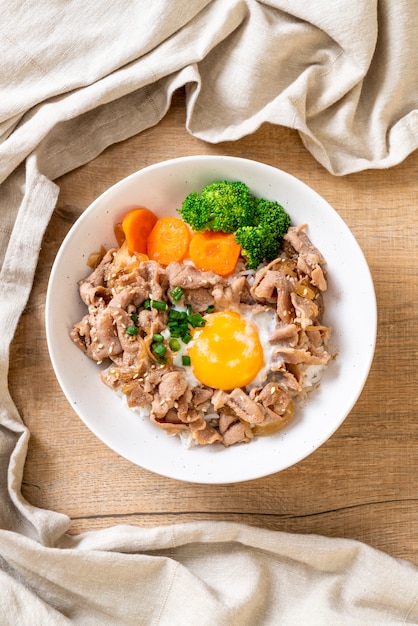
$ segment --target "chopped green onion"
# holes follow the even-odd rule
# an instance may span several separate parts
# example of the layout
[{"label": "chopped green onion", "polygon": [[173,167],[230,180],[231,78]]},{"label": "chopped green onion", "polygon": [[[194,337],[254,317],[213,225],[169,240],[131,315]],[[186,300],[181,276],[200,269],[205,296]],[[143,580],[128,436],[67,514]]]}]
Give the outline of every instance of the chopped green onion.
[{"label": "chopped green onion", "polygon": [[162,343],[164,340],[164,336],[158,333],[154,333],[152,337],[153,342],[160,343]]},{"label": "chopped green onion", "polygon": [[190,324],[193,328],[200,327],[204,326],[206,324],[206,320],[204,319],[200,313],[195,313],[193,314],[189,314],[187,318]]},{"label": "chopped green onion", "polygon": [[151,301],[150,299],[146,299],[143,303],[144,310],[145,309],[150,310],[151,308]]},{"label": "chopped green onion", "polygon": [[186,307],[186,316],[190,316],[192,313],[192,308],[190,304],[189,303]]},{"label": "chopped green onion", "polygon": [[133,322],[137,322],[139,317],[138,313],[134,312],[132,313],[131,313],[130,317]]},{"label": "chopped green onion", "polygon": [[172,351],[176,352],[180,350],[181,349],[181,345],[177,338],[173,338],[173,336],[169,341],[169,346]]},{"label": "chopped green onion", "polygon": [[184,294],[183,290],[178,285],[171,290],[170,294],[174,302],[177,303],[181,298]]},{"label": "chopped green onion", "polygon": [[182,365],[185,366],[189,366],[191,365],[191,361],[190,356],[186,355],[182,355]]},{"label": "chopped green onion", "polygon": [[125,333],[131,336],[135,336],[137,335],[139,331],[138,327],[137,327],[133,325],[129,325],[126,329]]},{"label": "chopped green onion", "polygon": [[206,313],[210,314],[214,312],[215,308],[215,306],[213,305],[209,305],[206,310]]},{"label": "chopped green onion", "polygon": [[166,310],[167,308],[167,303],[156,300],[152,300],[151,303],[152,308],[154,308],[158,310]]},{"label": "chopped green onion", "polygon": [[182,334],[181,330],[178,328],[171,328],[170,331],[171,337],[176,338],[181,338]]},{"label": "chopped green onion", "polygon": [[181,337],[184,343],[188,343],[192,338],[192,335],[190,333],[186,333]]},{"label": "chopped green onion", "polygon": [[153,352],[159,356],[164,356],[167,350],[167,347],[164,345],[160,343],[154,343],[153,345],[152,343],[152,348]]}]

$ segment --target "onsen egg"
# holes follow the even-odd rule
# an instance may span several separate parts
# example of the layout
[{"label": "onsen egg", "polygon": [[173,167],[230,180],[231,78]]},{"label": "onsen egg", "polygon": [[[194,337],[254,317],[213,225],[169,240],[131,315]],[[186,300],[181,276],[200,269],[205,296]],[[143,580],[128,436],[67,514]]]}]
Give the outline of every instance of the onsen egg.
[{"label": "onsen egg", "polygon": [[238,312],[229,310],[206,315],[206,325],[194,330],[188,350],[194,375],[200,382],[212,388],[227,390],[248,385],[255,378],[264,365],[264,354],[257,327]]}]

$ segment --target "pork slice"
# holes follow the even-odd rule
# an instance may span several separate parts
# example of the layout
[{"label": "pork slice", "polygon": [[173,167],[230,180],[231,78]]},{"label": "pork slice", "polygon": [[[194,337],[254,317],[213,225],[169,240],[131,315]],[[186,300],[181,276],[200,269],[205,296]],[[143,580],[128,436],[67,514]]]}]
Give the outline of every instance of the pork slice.
[{"label": "pork slice", "polygon": [[285,363],[296,364],[305,364],[322,365],[327,363],[331,356],[326,352],[314,354],[305,349],[293,348],[278,347],[274,349],[273,356],[278,357]]},{"label": "pork slice", "polygon": [[122,347],[115,329],[113,318],[108,309],[103,309],[93,310],[78,323],[73,326],[70,335],[75,344],[90,358],[96,361],[102,361],[108,357],[114,358],[122,353]]},{"label": "pork slice", "polygon": [[123,386],[123,393],[125,394],[128,406],[131,408],[138,407],[143,407],[150,406],[152,402],[153,396],[149,393],[145,391],[143,383],[137,380],[135,380]]},{"label": "pork slice", "polygon": [[322,346],[327,338],[329,338],[331,330],[330,327],[322,326],[313,326],[306,329],[305,332],[307,336],[309,344],[312,348],[316,349]]},{"label": "pork slice", "polygon": [[149,297],[150,291],[149,285],[140,277],[133,284],[121,287],[120,283],[114,287],[114,297],[110,300],[109,305],[114,308],[121,308],[126,309],[131,305],[136,308],[142,305],[145,300]]},{"label": "pork slice", "polygon": [[212,394],[211,402],[215,411],[217,411],[225,405],[227,401],[229,396],[228,395],[225,391],[219,389],[214,391],[213,396]]},{"label": "pork slice", "polygon": [[247,302],[251,300],[250,291],[246,276],[237,276],[231,280],[230,284],[219,283],[215,285],[212,291],[215,303],[220,307],[224,309],[233,309],[242,302]]},{"label": "pork slice", "polygon": [[321,332],[319,329],[315,329],[315,327],[312,327],[312,329],[306,330],[306,335],[308,340],[308,344],[310,349],[316,349],[322,346],[323,342],[323,337]]},{"label": "pork slice", "polygon": [[323,268],[319,265],[318,265],[312,269],[311,274],[311,280],[312,284],[322,291],[327,291],[327,281],[326,274]]},{"label": "pork slice", "polygon": [[257,394],[257,401],[263,405],[264,407],[272,409],[276,414],[281,415],[287,408],[291,399],[288,392],[275,382],[270,382]]},{"label": "pork slice", "polygon": [[135,274],[143,280],[147,294],[145,299],[150,298],[157,300],[165,300],[165,293],[167,288],[168,282],[165,269],[160,266],[157,262],[150,260],[141,262],[137,269],[135,269]]},{"label": "pork slice", "polygon": [[314,320],[317,318],[319,311],[318,307],[314,301],[303,297],[293,292],[290,295],[291,301],[295,311],[296,315],[296,320],[302,328],[305,328],[312,325]]},{"label": "pork slice", "polygon": [[170,371],[163,374],[158,385],[158,392],[155,394],[151,409],[153,414],[160,418],[164,417],[170,409],[174,407],[176,402],[186,391],[188,387],[188,384],[183,373],[178,371]]},{"label": "pork slice", "polygon": [[288,231],[283,238],[290,243],[299,255],[297,263],[298,269],[310,276],[313,284],[323,291],[327,288],[326,276],[324,266],[327,262],[320,252],[312,243],[304,230],[305,225],[294,227],[290,227]]},{"label": "pork slice", "polygon": [[223,435],[229,429],[231,425],[239,421],[237,417],[231,413],[227,413],[223,411],[220,412],[219,421],[219,432]]},{"label": "pork slice", "polygon": [[153,423],[157,425],[160,429],[164,430],[168,435],[177,435],[181,433],[189,430],[189,426],[178,421],[176,415],[175,411],[171,410],[161,418],[152,413],[150,414],[150,418]]},{"label": "pork slice", "polygon": [[254,282],[251,288],[251,294],[255,300],[272,303],[276,303],[277,276],[276,272],[265,267],[257,271],[255,275]]},{"label": "pork slice", "polygon": [[221,434],[201,417],[199,421],[195,421],[190,424],[190,428],[193,437],[196,442],[201,445],[208,445],[212,444],[216,442],[222,442],[223,438]]},{"label": "pork slice", "polygon": [[209,306],[213,305],[215,301],[213,296],[210,290],[206,287],[201,287],[194,289],[184,289],[184,302],[191,305],[193,311],[204,312]]},{"label": "pork slice", "polygon": [[142,352],[142,346],[138,337],[130,335],[125,331],[133,323],[128,312],[123,309],[109,305],[106,310],[107,314],[110,315],[113,321],[113,329],[116,333],[120,342],[121,348],[124,353],[137,353],[140,348]]},{"label": "pork slice", "polygon": [[223,436],[223,445],[226,447],[239,443],[248,443],[250,440],[250,430],[244,423],[240,421],[235,421],[226,431]]},{"label": "pork slice", "polygon": [[294,348],[298,343],[299,337],[299,332],[298,328],[295,324],[291,323],[292,324],[278,324],[273,332],[268,339],[271,344],[286,344]]},{"label": "pork slice", "polygon": [[303,256],[309,261],[309,265],[313,267],[319,264],[324,264],[327,262],[319,250],[313,245],[304,229],[307,225],[301,225],[297,226],[291,226],[283,238],[288,241],[299,254]]},{"label": "pork slice", "polygon": [[278,266],[278,269],[271,269],[263,268],[256,273],[256,277],[253,285],[251,289],[251,294],[256,301],[267,302],[272,304],[276,304],[277,315],[284,323],[290,323],[293,318],[293,309],[290,296],[293,286],[293,280],[289,277],[281,266]]},{"label": "pork slice", "polygon": [[239,418],[249,423],[254,424],[262,422],[264,418],[263,414],[258,404],[251,399],[241,388],[236,388],[231,391],[226,402],[227,406],[231,408]]},{"label": "pork slice", "polygon": [[188,423],[188,416],[190,408],[189,403],[191,395],[191,392],[188,391],[182,395],[174,404],[176,408],[177,416],[179,420],[184,423]]},{"label": "pork slice", "polygon": [[117,249],[113,248],[108,250],[105,254],[102,259],[92,273],[84,280],[80,281],[80,285],[85,282],[87,282],[96,287],[99,286],[106,286],[106,280],[105,278],[109,267],[113,261],[116,250]]},{"label": "pork slice", "polygon": [[90,328],[89,318],[91,317],[87,313],[80,321],[74,324],[70,332],[70,336],[72,340],[77,346],[80,349],[86,354],[88,355],[88,351],[91,343]]},{"label": "pork slice", "polygon": [[203,272],[191,265],[173,262],[166,267],[166,274],[169,284],[169,289],[178,286],[184,289],[196,289],[204,287],[207,288],[212,287],[218,283],[225,283],[227,282],[214,272]]},{"label": "pork slice", "polygon": [[81,281],[79,284],[79,290],[80,296],[83,301],[88,307],[93,306],[97,308],[100,307],[106,306],[112,297],[112,291],[108,288],[101,285],[96,286],[91,283],[87,281]]},{"label": "pork slice", "polygon": [[183,373],[179,371],[172,371],[163,375],[158,387],[158,391],[162,399],[163,398],[173,402],[185,393],[188,387],[187,381]]},{"label": "pork slice", "polygon": [[213,395],[213,389],[206,387],[202,386],[198,386],[193,388],[192,393],[192,404],[195,408],[199,406],[210,400]]},{"label": "pork slice", "polygon": [[155,363],[152,363],[144,374],[144,380],[146,384],[146,390],[152,392],[153,392],[154,388],[159,385],[163,377],[167,372],[167,368],[163,366],[156,366]]}]

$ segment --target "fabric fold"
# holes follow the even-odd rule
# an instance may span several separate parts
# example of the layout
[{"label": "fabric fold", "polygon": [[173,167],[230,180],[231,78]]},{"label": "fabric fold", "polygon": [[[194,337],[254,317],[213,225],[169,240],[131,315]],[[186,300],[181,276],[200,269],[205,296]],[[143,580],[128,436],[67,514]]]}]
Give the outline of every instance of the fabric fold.
[{"label": "fabric fold", "polygon": [[102,1],[93,5],[78,0],[34,2],[3,2],[0,25],[1,70],[0,133],[0,574],[0,614],[2,623],[61,624],[237,624],[379,624],[418,623],[417,606],[418,571],[414,565],[392,558],[356,542],[270,532],[233,524],[192,524],[150,529],[121,527],[70,537],[68,516],[34,507],[21,494],[22,475],[30,435],[8,391],[9,347],[31,289],[44,232],[53,213],[59,189],[53,180],[95,158],[107,147],[152,127],[164,117],[176,89],[186,89],[186,131],[209,143],[239,140],[266,123],[295,128],[312,156],[335,176],[396,165],[418,146],[418,78],[416,73],[418,14],[413,0],[370,2],[339,0],[296,4],[287,0],[208,0]]}]

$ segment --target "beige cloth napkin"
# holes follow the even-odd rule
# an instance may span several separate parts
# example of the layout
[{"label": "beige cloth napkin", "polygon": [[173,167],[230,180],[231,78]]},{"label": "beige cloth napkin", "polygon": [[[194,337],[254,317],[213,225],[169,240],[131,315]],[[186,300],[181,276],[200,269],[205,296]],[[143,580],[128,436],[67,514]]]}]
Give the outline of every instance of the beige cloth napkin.
[{"label": "beige cloth napkin", "polygon": [[367,168],[388,167],[400,162],[418,145],[417,7],[414,0],[291,2],[287,0],[130,0],[68,1],[0,0],[0,494],[0,624],[158,624],[162,625],[393,624],[418,623],[418,568],[409,562],[394,559],[358,542],[273,532],[232,524],[192,524],[150,529],[123,526],[73,537],[67,536],[68,517],[31,506],[21,495],[21,481],[29,435],[9,395],[7,384],[9,346],[31,288],[42,238],[59,192],[52,180],[97,156],[105,147],[155,125],[166,113],[174,90],[187,86],[187,130],[208,142],[236,140],[258,128],[265,121],[298,129],[306,147],[330,172],[340,175]]}]

